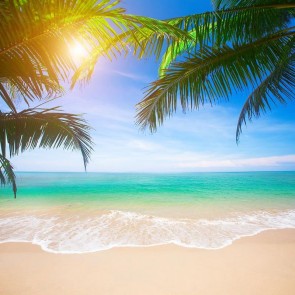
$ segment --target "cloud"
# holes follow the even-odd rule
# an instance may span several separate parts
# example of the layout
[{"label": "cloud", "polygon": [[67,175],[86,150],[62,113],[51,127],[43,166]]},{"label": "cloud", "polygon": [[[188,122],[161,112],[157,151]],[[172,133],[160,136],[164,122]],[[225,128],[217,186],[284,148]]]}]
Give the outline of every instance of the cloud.
[{"label": "cloud", "polygon": [[158,151],[162,150],[163,147],[161,145],[153,143],[153,142],[145,140],[133,139],[128,142],[128,146],[133,149],[137,151],[146,151],[151,152]]},{"label": "cloud", "polygon": [[222,160],[216,159],[209,159],[203,160],[198,157],[195,159],[186,159],[180,163],[179,162],[179,167],[186,168],[196,168],[194,169],[203,168],[235,168],[239,169],[248,168],[259,168],[261,169],[271,167],[281,167],[287,165],[295,165],[295,155],[285,155],[281,156],[260,157],[254,158],[230,158]]}]

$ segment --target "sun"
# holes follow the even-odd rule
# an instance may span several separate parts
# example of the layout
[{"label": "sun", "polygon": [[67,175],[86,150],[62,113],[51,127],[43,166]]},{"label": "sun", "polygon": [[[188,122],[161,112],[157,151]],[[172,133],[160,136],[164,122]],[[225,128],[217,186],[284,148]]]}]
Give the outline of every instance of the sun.
[{"label": "sun", "polygon": [[78,62],[86,58],[88,54],[87,50],[86,49],[81,43],[82,42],[75,41],[70,47],[70,53],[73,59]]}]

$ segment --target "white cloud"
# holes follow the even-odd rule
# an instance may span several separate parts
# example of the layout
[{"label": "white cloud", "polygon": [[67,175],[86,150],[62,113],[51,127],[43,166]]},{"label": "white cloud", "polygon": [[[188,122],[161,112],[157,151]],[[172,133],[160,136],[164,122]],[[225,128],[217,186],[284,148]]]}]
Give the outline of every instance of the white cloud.
[{"label": "white cloud", "polygon": [[223,168],[235,168],[239,169],[248,168],[257,168],[261,169],[271,167],[280,167],[286,165],[295,165],[295,155],[284,155],[282,156],[259,157],[255,158],[228,158],[223,160],[217,159],[209,159],[203,160],[198,157],[196,159],[190,158],[192,159],[186,159],[180,163],[179,162],[179,167],[186,168],[196,168],[194,169],[203,168],[216,168],[214,169]]},{"label": "white cloud", "polygon": [[150,151],[148,152],[158,151],[162,150],[162,146],[158,144],[156,144],[150,141],[145,140],[133,139],[128,142],[128,146],[134,150],[139,151]]}]

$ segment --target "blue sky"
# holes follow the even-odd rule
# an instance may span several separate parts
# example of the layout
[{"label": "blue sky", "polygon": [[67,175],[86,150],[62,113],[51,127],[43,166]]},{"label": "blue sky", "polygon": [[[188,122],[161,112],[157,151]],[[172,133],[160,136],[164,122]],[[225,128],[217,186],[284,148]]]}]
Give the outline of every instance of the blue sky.
[{"label": "blue sky", "polygon": [[[295,123],[294,115],[295,107],[294,102],[284,106],[278,106],[259,119],[254,121],[243,128],[240,144],[236,146],[235,137],[235,130],[240,109],[247,96],[247,92],[234,94],[230,101],[213,106],[206,105],[198,111],[190,112],[185,115],[180,112],[166,121],[156,134],[144,133],[134,124],[135,106],[143,97],[144,88],[157,77],[157,62],[153,59],[137,61],[132,55],[112,62],[103,59],[99,60],[92,81],[85,87],[76,89],[54,103],[61,105],[65,111],[75,113],[84,113],[87,120],[93,128],[91,133],[96,147],[87,171],[124,172],[180,172],[203,171],[238,171],[261,170],[295,170]],[[60,150],[36,150],[27,152],[11,159],[17,171],[83,171],[83,163],[79,152],[64,151]],[[128,13],[143,15],[162,19],[211,10],[210,1],[180,0],[151,0],[147,1],[129,0],[122,0],[122,6],[126,7]]]}]

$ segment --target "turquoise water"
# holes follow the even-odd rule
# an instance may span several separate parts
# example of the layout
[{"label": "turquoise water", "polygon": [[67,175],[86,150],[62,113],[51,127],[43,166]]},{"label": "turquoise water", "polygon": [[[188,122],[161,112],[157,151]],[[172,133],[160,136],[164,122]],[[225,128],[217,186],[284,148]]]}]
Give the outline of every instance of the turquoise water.
[{"label": "turquoise water", "polygon": [[2,188],[0,202],[0,242],[15,241],[26,241],[40,244],[45,250],[64,253],[91,252],[121,246],[148,246],[158,244],[175,243],[183,246],[213,249],[224,247],[242,236],[251,235],[266,229],[295,227],[295,172],[250,172],[246,173],[194,173],[172,174],[146,174],[80,173],[17,173],[18,193],[16,201],[10,188]]}]

